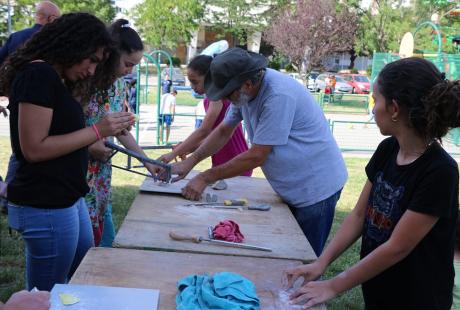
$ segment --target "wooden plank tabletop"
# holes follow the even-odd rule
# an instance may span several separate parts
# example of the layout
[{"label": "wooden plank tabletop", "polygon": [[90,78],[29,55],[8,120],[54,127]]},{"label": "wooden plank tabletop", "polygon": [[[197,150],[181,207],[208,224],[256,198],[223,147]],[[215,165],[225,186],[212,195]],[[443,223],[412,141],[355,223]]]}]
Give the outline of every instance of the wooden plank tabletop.
[{"label": "wooden plank tabletop", "polygon": [[[281,276],[284,269],[296,266],[302,263],[292,260],[272,259],[199,254],[166,252],[103,248],[92,248],[87,254],[71,279],[70,283],[75,284],[100,285],[122,287],[160,289],[160,301],[159,310],[166,310],[175,309],[175,296],[177,292],[176,284],[178,280],[189,275],[206,273],[211,274],[225,271],[238,273],[252,281],[255,285],[261,302],[261,309],[299,309],[298,305],[293,307],[288,304],[287,293],[281,289]],[[324,305],[320,306],[316,310],[325,309]]]},{"label": "wooden plank tabletop", "polygon": [[[218,195],[219,200],[245,198],[249,199],[249,205],[268,204],[272,206],[271,211],[227,210],[184,206],[189,201],[180,196],[175,195],[139,193],[133,203],[115,238],[114,247],[201,253],[261,257],[299,260],[305,262],[309,262],[317,258],[315,254],[289,209],[275,193],[265,179],[244,177],[236,177],[226,180],[229,189],[219,191],[208,188],[207,192]],[[213,245],[205,242],[198,244],[190,242],[173,240],[168,236],[171,231],[205,237],[208,237],[207,226],[216,226],[219,222],[228,219],[237,222],[245,238],[244,243],[271,248],[272,252],[259,251]]]}]

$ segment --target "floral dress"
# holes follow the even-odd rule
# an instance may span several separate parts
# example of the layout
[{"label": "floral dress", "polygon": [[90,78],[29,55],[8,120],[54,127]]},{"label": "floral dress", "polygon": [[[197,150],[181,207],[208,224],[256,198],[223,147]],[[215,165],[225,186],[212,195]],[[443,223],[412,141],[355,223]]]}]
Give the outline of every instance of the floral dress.
[{"label": "floral dress", "polygon": [[[95,244],[97,247],[101,241],[104,224],[104,217],[106,210],[108,210],[112,203],[111,184],[112,168],[111,161],[103,162],[90,157],[88,165],[87,178],[87,182],[90,189],[85,198],[92,224]],[[118,112],[122,110],[122,89],[115,83],[112,88],[107,91],[101,92],[97,92],[90,100],[85,110],[85,114],[86,126],[90,126],[96,123],[109,113],[114,112]],[[113,136],[107,139],[113,140]]]}]

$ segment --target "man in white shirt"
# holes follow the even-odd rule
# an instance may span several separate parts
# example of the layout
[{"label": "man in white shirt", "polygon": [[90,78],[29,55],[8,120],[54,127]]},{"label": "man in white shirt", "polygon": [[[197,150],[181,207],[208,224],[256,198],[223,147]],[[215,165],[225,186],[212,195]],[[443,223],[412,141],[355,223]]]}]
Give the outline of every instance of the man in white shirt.
[{"label": "man in white shirt", "polygon": [[[162,95],[161,99],[160,110],[158,121],[160,128],[160,140],[165,142],[167,144],[169,140],[171,123],[172,124],[175,112],[176,100],[177,91],[172,89],[171,93],[167,93]],[[164,135],[163,134],[165,128],[166,130],[166,141],[163,140]]]}]

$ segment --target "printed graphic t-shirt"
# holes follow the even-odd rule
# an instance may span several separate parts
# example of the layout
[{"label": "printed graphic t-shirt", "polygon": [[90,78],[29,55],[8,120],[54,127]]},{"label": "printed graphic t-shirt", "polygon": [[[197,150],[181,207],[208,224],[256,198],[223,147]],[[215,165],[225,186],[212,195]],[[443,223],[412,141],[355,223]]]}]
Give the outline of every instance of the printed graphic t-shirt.
[{"label": "printed graphic t-shirt", "polygon": [[452,302],[452,292],[454,277],[453,258],[455,225],[458,211],[459,177],[457,164],[438,143],[434,142],[428,148],[418,159],[407,165],[397,165],[396,160],[400,145],[392,136],[381,143],[366,167],[367,177],[373,185],[367,207],[362,237],[361,258],[366,256],[389,239],[396,225],[407,210],[434,216],[440,218],[435,225],[406,258],[396,264],[362,285],[363,293],[367,309],[450,309]]}]

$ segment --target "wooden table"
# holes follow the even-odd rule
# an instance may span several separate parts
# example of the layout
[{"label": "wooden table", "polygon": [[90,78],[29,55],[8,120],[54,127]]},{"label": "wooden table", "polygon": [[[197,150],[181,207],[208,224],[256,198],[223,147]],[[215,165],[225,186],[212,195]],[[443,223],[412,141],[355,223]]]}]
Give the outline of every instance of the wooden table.
[{"label": "wooden table", "polygon": [[[218,255],[164,252],[121,249],[99,248],[92,248],[87,254],[71,279],[70,283],[77,284],[100,285],[122,287],[160,289],[160,310],[168,310],[175,309],[176,282],[187,275],[207,273],[212,274],[223,271],[236,272],[249,279],[255,284],[261,303],[261,309],[299,309],[299,307],[290,307],[287,302],[287,295],[281,288],[281,275],[283,270],[301,264],[300,262],[291,260],[242,257],[237,257]],[[320,306],[316,310],[325,309],[324,305]]]},{"label": "wooden table", "polygon": [[[226,180],[229,189],[221,191],[207,189],[208,192],[217,194],[220,200],[227,199],[247,198],[250,205],[267,204],[272,206],[270,211],[227,210],[182,206],[190,201],[176,195],[138,193],[113,243],[114,247],[199,253],[290,259],[309,262],[317,258],[315,254],[288,207],[279,198],[265,179],[244,177],[236,177]],[[272,252],[259,251],[212,245],[205,242],[198,244],[185,241],[177,241],[170,239],[169,234],[172,231],[206,237],[208,236],[207,227],[213,226],[226,219],[231,219],[238,223],[245,238],[244,243],[272,248]]]}]

